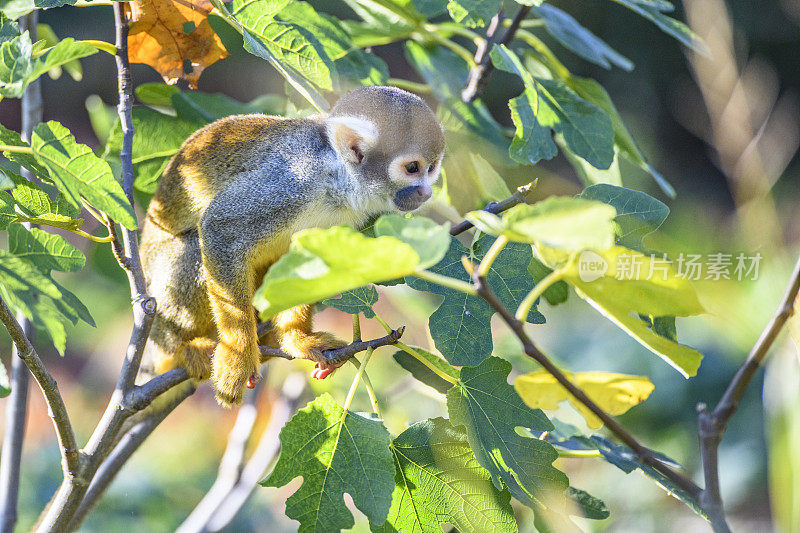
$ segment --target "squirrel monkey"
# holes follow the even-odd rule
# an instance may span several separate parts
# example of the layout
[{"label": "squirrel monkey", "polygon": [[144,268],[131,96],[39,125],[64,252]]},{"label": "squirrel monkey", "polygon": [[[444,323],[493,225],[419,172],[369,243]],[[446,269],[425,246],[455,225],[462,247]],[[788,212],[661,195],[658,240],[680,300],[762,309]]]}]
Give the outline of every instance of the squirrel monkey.
[{"label": "squirrel monkey", "polygon": [[[291,235],[300,229],[347,224],[357,228],[382,212],[415,210],[429,199],[440,170],[445,144],[442,128],[431,109],[417,96],[396,88],[375,86],[358,89],[341,98],[328,116],[294,119],[262,115],[241,115],[224,118],[201,129],[189,137],[168,164],[148,209],[139,246],[149,294],[157,299],[158,311],[149,336],[148,353],[160,373],[182,365],[194,380],[213,379],[218,401],[224,406],[239,403],[248,380],[257,380],[261,360],[253,295],[269,267],[289,249]],[[303,305],[280,313],[271,319],[273,340],[288,354],[317,362],[313,377],[324,378],[337,367],[328,363],[322,351],[346,345],[329,333],[312,331],[312,305]]]}]

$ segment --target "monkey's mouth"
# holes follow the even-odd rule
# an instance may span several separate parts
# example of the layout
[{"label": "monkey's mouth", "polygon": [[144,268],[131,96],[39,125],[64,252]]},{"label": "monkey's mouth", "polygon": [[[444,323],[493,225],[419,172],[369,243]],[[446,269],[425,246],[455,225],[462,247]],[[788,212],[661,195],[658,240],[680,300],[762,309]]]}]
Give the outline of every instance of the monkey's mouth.
[{"label": "monkey's mouth", "polygon": [[418,208],[427,201],[431,197],[432,193],[430,185],[425,184],[421,185],[415,185],[406,187],[396,192],[394,196],[393,201],[399,210],[405,212],[414,210]]}]

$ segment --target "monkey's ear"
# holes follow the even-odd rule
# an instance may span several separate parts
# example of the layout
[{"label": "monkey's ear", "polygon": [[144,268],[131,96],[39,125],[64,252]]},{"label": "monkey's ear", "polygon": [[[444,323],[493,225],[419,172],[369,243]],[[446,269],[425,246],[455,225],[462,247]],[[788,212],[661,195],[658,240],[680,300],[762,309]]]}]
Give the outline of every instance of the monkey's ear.
[{"label": "monkey's ear", "polygon": [[376,125],[370,121],[356,116],[338,116],[326,118],[326,130],[331,143],[344,159],[354,164],[361,164],[365,153],[378,141],[378,130]]}]

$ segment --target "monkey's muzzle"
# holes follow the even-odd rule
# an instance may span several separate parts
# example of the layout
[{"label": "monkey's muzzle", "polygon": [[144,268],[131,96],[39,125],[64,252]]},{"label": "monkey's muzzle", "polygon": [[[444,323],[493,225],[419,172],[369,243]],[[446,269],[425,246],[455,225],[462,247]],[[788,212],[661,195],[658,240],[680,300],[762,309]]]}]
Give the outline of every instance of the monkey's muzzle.
[{"label": "monkey's muzzle", "polygon": [[396,206],[402,211],[410,211],[418,208],[432,196],[432,188],[428,183],[423,184],[408,186],[396,192],[393,200]]}]

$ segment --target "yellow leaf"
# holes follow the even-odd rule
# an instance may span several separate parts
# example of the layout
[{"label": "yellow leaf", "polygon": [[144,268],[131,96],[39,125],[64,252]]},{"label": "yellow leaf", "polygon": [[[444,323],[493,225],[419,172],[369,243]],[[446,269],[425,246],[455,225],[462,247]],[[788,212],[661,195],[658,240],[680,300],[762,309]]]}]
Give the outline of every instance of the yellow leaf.
[{"label": "yellow leaf", "polygon": [[[584,391],[594,402],[611,415],[621,415],[632,407],[648,398],[655,387],[647,377],[605,372],[586,372],[573,374],[564,372],[575,385]],[[514,381],[514,387],[528,407],[549,410],[556,410],[561,402],[567,400],[582,414],[590,428],[595,429],[602,427],[602,421],[597,417],[560,385],[552,375],[541,369],[519,377]]]},{"label": "yellow leaf", "polygon": [[212,8],[209,0],[135,0],[125,5],[129,11],[131,24],[128,39],[129,56],[131,62],[148,64],[157,70],[167,83],[174,84],[180,79],[186,79],[192,88],[196,88],[202,70],[219,59],[226,57],[228,53],[206,19]]}]

